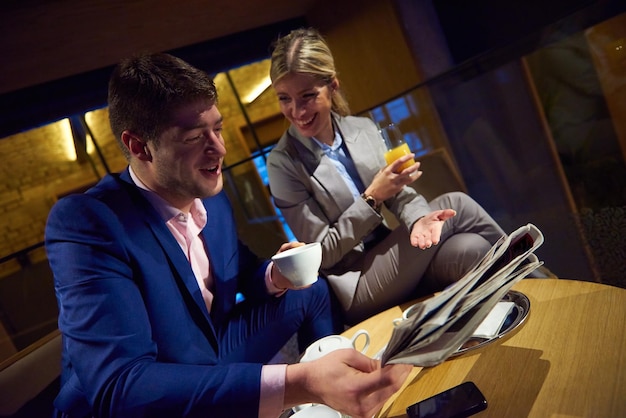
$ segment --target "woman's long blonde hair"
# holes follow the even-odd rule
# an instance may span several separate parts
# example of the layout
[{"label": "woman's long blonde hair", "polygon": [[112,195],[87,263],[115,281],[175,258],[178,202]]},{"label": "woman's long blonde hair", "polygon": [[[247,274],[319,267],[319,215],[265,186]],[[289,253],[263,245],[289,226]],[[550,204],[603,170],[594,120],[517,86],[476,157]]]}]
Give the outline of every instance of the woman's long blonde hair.
[{"label": "woman's long blonde hair", "polygon": [[[270,77],[274,84],[286,75],[297,73],[310,75],[328,84],[332,83],[337,77],[333,56],[327,44],[319,32],[312,28],[293,30],[288,34],[278,39],[274,44],[271,58]],[[349,106],[340,88],[337,88],[332,96],[331,110],[342,116],[350,114]]]}]

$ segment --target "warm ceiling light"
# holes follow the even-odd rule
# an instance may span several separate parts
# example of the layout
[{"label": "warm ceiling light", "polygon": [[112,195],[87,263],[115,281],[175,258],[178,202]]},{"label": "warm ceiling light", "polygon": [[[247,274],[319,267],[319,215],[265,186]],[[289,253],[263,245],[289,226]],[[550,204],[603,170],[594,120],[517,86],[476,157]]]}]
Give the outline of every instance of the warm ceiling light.
[{"label": "warm ceiling light", "polygon": [[271,80],[268,74],[261,80],[257,86],[255,86],[251,92],[243,98],[242,102],[245,104],[250,104],[260,96],[271,84]]},{"label": "warm ceiling light", "polygon": [[62,145],[63,151],[65,158],[69,161],[76,161],[77,157],[73,134],[71,129],[70,122],[69,118],[65,118],[55,123],[60,128],[60,137],[62,140]]}]

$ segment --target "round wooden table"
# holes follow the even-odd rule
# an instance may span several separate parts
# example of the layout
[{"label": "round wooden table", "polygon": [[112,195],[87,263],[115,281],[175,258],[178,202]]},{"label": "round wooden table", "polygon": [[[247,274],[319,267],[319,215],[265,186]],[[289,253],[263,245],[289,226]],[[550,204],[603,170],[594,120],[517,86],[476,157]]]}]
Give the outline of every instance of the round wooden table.
[{"label": "round wooden table", "polygon": [[[474,381],[486,397],[489,407],[475,417],[528,417],[551,418],[594,417],[626,417],[626,289],[589,282],[559,279],[524,279],[512,288],[527,295],[531,304],[529,318],[512,335],[431,368],[415,367],[402,388],[385,405],[376,417],[405,417],[407,406],[466,381]],[[408,303],[387,310],[345,331],[343,335],[350,337],[359,329],[368,329],[372,340],[367,354],[373,356],[385,345],[391,336],[393,319],[401,316],[402,311],[412,303]]]}]

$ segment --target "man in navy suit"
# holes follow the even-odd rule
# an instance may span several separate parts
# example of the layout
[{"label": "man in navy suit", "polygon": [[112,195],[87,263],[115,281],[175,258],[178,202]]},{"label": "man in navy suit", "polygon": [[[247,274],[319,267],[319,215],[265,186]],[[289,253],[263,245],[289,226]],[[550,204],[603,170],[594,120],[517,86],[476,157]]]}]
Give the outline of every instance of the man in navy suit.
[{"label": "man in navy suit", "polygon": [[[59,327],[63,335],[63,366],[61,390],[54,403],[58,417],[179,417],[274,417],[293,405],[310,402],[322,403],[353,416],[372,416],[406,378],[411,366],[384,366],[352,349],[335,351],[314,362],[289,365],[265,365],[295,332],[301,349],[317,339],[341,330],[325,280],[298,290],[267,260],[260,260],[238,240],[231,206],[222,189],[222,163],[226,152],[221,134],[223,120],[216,106],[217,94],[212,79],[205,73],[166,53],[129,58],[116,67],[109,83],[109,113],[112,130],[130,164],[122,174],[108,175],[89,191],[62,199],[51,209],[46,230],[46,244],[59,305]],[[283,244],[279,252],[302,243]],[[244,294],[244,302],[236,303],[236,293]]]}]

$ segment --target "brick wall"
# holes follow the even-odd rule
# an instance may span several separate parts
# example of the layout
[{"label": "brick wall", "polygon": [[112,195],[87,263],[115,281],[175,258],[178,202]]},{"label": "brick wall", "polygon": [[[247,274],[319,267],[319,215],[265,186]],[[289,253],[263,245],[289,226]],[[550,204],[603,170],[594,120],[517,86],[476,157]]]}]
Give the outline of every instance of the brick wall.
[{"label": "brick wall", "polygon": [[[95,153],[91,153],[94,165],[88,162],[79,163],[73,158],[73,144],[69,123],[67,119],[14,135],[0,140],[0,154],[2,162],[0,166],[0,257],[4,257],[23,249],[37,244],[43,241],[45,223],[50,209],[58,197],[97,181],[106,172]],[[119,167],[124,161],[109,130],[95,129],[94,135],[99,142],[110,166]],[[91,119],[94,127],[100,127],[107,111],[100,110],[93,113]],[[0,266],[0,276],[19,268],[17,261]],[[46,256],[41,250],[32,254],[31,263]]]}]

